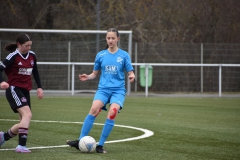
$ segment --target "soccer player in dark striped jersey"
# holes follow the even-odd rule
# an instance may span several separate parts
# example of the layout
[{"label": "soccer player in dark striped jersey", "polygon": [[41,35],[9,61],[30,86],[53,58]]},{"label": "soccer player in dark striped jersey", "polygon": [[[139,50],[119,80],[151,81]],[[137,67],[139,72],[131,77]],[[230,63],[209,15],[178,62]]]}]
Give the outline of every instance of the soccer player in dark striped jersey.
[{"label": "soccer player in dark striped jersey", "polygon": [[[32,116],[30,100],[30,91],[32,88],[31,74],[33,76],[37,85],[37,97],[42,100],[43,96],[43,92],[39,74],[37,66],[37,61],[36,56],[34,52],[30,50],[32,45],[32,41],[29,35],[23,33],[18,35],[15,43],[8,44],[5,46],[5,50],[10,51],[9,55],[0,63],[0,88],[6,91],[6,97],[10,105],[12,110],[16,113],[18,113],[20,118],[20,122],[12,126],[8,131],[4,132],[0,132],[0,146],[5,142],[18,135],[19,140],[18,145],[15,150],[15,152],[22,153],[29,153],[31,152],[26,146],[27,139],[28,135],[28,131],[30,123]],[[2,74],[4,70],[8,80],[4,81]]]}]

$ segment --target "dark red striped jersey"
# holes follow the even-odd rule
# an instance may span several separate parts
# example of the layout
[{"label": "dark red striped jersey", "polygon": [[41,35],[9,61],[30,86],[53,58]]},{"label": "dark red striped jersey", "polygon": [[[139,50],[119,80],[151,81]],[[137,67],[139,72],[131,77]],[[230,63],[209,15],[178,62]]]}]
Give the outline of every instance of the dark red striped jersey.
[{"label": "dark red striped jersey", "polygon": [[[13,52],[8,55],[5,60],[3,60],[0,64],[0,71],[2,71],[4,70],[8,78],[7,83],[9,83],[9,85],[19,87],[25,89],[29,91],[32,89],[32,84],[31,77],[32,73],[37,84],[38,88],[42,88],[41,84],[38,70],[37,65],[37,60],[34,52],[33,51],[29,51],[28,53],[24,55],[22,54],[16,49],[17,50]],[[2,76],[2,74],[0,74],[0,82],[2,82],[3,81]]]}]

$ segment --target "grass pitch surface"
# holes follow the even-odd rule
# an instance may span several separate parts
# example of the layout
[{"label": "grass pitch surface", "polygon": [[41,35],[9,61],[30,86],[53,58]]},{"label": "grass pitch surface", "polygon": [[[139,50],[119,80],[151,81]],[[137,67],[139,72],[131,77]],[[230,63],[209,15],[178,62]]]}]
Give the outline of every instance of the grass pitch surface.
[{"label": "grass pitch surface", "polygon": [[[102,160],[126,160],[130,159],[143,160],[149,159],[154,160],[164,159],[168,160],[177,159],[201,160],[212,159],[240,159],[240,99],[234,98],[179,98],[143,97],[127,97],[125,103],[123,110],[117,115],[115,124],[119,125],[123,125],[146,129],[155,132],[153,136],[147,138],[130,141],[111,143],[106,143],[104,147],[108,152],[107,154],[101,154],[95,153],[89,154],[81,153],[74,148],[67,147],[65,141],[68,139],[74,140],[78,138],[82,123],[57,123],[59,121],[66,122],[83,122],[90,108],[93,97],[53,97],[47,96],[40,100],[33,96],[32,99],[32,109],[33,115],[32,120],[49,121],[57,121],[57,122],[38,122],[32,121],[30,125],[27,147],[47,147],[40,149],[32,149],[30,154],[23,154],[15,153],[13,149],[18,145],[18,138],[16,137],[7,142],[0,149],[0,159],[7,160],[16,159],[37,160],[70,160],[74,159],[91,160],[95,159]],[[18,115],[12,112],[5,97],[0,96],[0,131],[6,131],[10,127],[17,122],[8,120],[18,120]],[[119,140],[143,135],[142,131],[115,126],[107,141]],[[102,125],[95,125],[89,134],[98,141],[101,133]],[[94,122],[103,124],[106,118],[107,112],[102,111]],[[46,148],[49,146],[55,146],[55,148]]]}]

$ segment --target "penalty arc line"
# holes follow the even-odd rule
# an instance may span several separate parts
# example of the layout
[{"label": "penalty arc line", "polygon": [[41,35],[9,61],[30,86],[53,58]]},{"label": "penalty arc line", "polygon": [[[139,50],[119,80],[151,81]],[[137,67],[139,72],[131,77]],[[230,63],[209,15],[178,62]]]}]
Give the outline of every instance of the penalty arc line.
[{"label": "penalty arc line", "polygon": [[[131,141],[146,138],[154,135],[154,132],[151,131],[146,129],[134,127],[133,126],[119,125],[115,125],[113,126],[119,127],[133,129],[138,130],[144,132],[144,134],[136,137],[129,138],[117,140],[107,141],[104,143],[115,143],[120,142]],[[44,123],[54,123],[71,124],[83,124],[83,122],[78,122],[62,121],[49,121],[35,120],[31,120],[31,122]],[[56,146],[49,146],[33,147],[29,147],[29,149],[41,149],[54,148],[58,148],[69,147],[69,145],[60,145]],[[4,119],[0,119],[0,121],[18,121],[20,120]],[[13,149],[0,149],[0,151],[13,150],[15,150],[15,148]],[[93,123],[96,125],[103,125],[105,124],[97,123]]]}]

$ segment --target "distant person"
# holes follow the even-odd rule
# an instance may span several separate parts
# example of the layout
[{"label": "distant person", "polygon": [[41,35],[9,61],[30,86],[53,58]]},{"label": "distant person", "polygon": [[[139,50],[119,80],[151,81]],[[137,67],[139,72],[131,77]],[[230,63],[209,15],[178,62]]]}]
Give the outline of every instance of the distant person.
[{"label": "distant person", "polygon": [[[0,88],[6,90],[6,97],[12,109],[15,113],[19,113],[20,122],[12,126],[8,131],[4,132],[0,132],[0,147],[5,142],[18,135],[19,140],[18,145],[15,150],[15,152],[22,153],[29,153],[31,152],[26,146],[28,136],[28,132],[31,118],[32,118],[31,106],[30,101],[30,93],[29,93],[32,88],[32,84],[31,77],[32,73],[37,85],[37,97],[42,100],[43,96],[43,92],[39,74],[37,66],[37,61],[35,53],[32,51],[30,51],[32,44],[32,40],[28,34],[19,34],[16,39],[16,43],[7,44],[4,49],[10,52],[6,58],[6,59],[0,62]],[[6,83],[3,79],[2,74],[4,70],[8,79]]]},{"label": "distant person", "polygon": [[94,97],[91,109],[85,119],[78,140],[70,141],[72,140],[67,140],[67,144],[72,147],[79,149],[78,144],[81,138],[88,135],[98,114],[99,114],[101,110],[107,110],[106,106],[109,102],[110,105],[106,120],[102,132],[99,142],[96,148],[96,153],[107,153],[107,151],[103,149],[104,144],[106,140],[110,134],[114,126],[115,120],[117,114],[123,107],[124,102],[126,93],[125,84],[125,70],[128,74],[129,81],[134,83],[135,76],[131,62],[129,54],[125,51],[117,47],[117,43],[120,39],[118,30],[114,28],[107,29],[106,37],[107,45],[106,49],[101,51],[97,54],[95,59],[93,72],[89,75],[85,74],[79,74],[79,80],[84,81],[95,79],[101,71],[100,82],[99,80],[98,88]]}]

